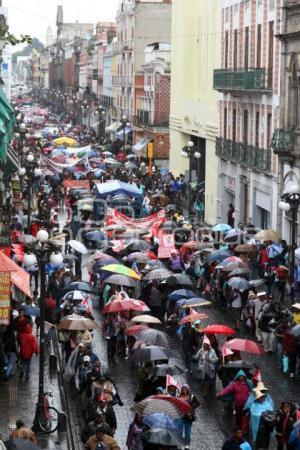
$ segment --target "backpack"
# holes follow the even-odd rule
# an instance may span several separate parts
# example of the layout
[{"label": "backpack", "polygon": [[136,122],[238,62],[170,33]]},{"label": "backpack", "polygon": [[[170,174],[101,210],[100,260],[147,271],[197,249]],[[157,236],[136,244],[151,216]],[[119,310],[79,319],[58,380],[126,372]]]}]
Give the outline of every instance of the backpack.
[{"label": "backpack", "polygon": [[284,266],[281,265],[277,267],[276,271],[276,275],[278,280],[287,280],[288,278],[289,273],[287,268]]}]

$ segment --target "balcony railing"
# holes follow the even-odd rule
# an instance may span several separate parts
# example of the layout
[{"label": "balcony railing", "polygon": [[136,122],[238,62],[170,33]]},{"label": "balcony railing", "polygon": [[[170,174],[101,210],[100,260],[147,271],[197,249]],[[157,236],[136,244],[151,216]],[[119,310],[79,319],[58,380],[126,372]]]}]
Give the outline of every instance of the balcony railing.
[{"label": "balcony railing", "polygon": [[244,167],[263,172],[267,173],[271,173],[271,149],[264,149],[260,148],[247,144],[245,144],[222,138],[216,138],[216,155],[226,160],[232,161],[239,164]]},{"label": "balcony railing", "polygon": [[132,40],[128,40],[126,41],[122,41],[113,43],[112,52],[115,54],[127,52],[131,52],[133,47],[133,42]]},{"label": "balcony railing", "polygon": [[235,69],[218,69],[214,70],[213,89],[220,91],[255,91],[268,93],[272,93],[272,69],[268,70],[264,68],[240,69]]},{"label": "balcony railing", "polygon": [[275,129],[271,141],[271,145],[273,152],[281,158],[286,159],[293,158],[295,149],[295,133],[293,129]]},{"label": "balcony railing", "polygon": [[115,86],[127,87],[131,87],[133,83],[133,77],[130,75],[113,75],[112,78],[112,85]]}]

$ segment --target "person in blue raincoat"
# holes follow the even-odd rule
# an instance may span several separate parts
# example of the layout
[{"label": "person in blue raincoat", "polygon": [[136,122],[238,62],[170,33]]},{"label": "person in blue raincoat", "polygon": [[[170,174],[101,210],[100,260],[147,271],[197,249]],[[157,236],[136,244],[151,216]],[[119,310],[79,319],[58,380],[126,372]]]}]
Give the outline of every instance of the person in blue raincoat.
[{"label": "person in blue raincoat", "polygon": [[249,409],[250,417],[250,425],[252,437],[253,442],[256,442],[260,421],[261,415],[266,411],[272,411],[274,410],[273,406],[273,402],[271,402],[269,397],[264,393],[260,391],[255,391],[255,397]]}]

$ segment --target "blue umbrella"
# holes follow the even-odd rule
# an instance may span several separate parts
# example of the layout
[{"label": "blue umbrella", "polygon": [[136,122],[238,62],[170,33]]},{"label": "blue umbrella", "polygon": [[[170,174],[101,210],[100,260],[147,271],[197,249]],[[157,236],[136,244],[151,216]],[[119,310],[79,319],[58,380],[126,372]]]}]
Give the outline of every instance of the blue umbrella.
[{"label": "blue umbrella", "polygon": [[143,423],[150,428],[159,428],[171,430],[178,430],[178,426],[167,414],[161,413],[154,413],[147,416],[143,418]]},{"label": "blue umbrella", "polygon": [[281,254],[283,250],[283,249],[280,245],[272,244],[267,247],[267,253],[270,259],[271,258],[275,258]]},{"label": "blue umbrella", "polygon": [[177,300],[185,298],[191,298],[195,297],[195,293],[190,290],[184,289],[179,289],[181,290],[176,290],[174,291],[168,296],[170,300]]},{"label": "blue umbrella", "polygon": [[99,231],[95,230],[97,231],[91,231],[86,233],[85,236],[87,240],[98,242],[105,240],[105,234],[103,232]]},{"label": "blue umbrella", "polygon": [[218,261],[222,261],[228,257],[233,255],[232,254],[230,251],[229,251],[225,249],[221,249],[217,250],[208,255],[207,258],[208,263],[216,262]]},{"label": "blue umbrella", "polygon": [[193,297],[194,298],[184,299],[178,300],[176,306],[181,307],[190,307],[203,306],[207,306],[211,304],[211,302],[203,298]]},{"label": "blue umbrella", "polygon": [[229,286],[234,289],[236,289],[242,292],[250,288],[250,284],[249,283],[246,279],[239,277],[232,277],[228,282]]},{"label": "blue umbrella", "polygon": [[218,224],[212,228],[212,231],[218,232],[225,233],[231,230],[233,228],[227,224],[221,223],[219,224]]}]

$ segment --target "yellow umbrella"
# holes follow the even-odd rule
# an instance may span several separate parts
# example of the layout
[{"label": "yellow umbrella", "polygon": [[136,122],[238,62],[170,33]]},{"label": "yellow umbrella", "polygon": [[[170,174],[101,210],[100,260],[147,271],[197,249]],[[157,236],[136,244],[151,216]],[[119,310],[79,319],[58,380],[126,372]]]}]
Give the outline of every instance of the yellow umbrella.
[{"label": "yellow umbrella", "polygon": [[77,141],[75,139],[64,136],[65,137],[62,137],[58,138],[53,141],[55,145],[64,145],[64,144],[70,147],[73,147],[77,145]]},{"label": "yellow umbrella", "polygon": [[141,278],[135,271],[131,269],[126,266],[119,264],[110,264],[101,268],[101,270],[103,270],[108,271],[113,273],[118,274],[124,275],[135,279],[140,280]]}]

